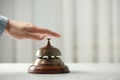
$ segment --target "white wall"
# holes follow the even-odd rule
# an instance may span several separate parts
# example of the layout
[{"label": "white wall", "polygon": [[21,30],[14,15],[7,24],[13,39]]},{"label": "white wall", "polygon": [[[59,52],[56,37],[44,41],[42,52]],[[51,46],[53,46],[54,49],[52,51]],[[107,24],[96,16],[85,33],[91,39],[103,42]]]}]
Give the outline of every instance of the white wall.
[{"label": "white wall", "polygon": [[[9,38],[7,38],[9,37],[5,35],[1,37],[0,46],[0,52],[1,56],[0,59],[1,59],[0,61],[3,62],[31,62],[33,57],[33,47],[35,47],[31,45],[34,45],[31,43],[34,43],[30,40],[26,40],[18,41],[20,40],[15,41],[17,40],[13,40]],[[12,1],[5,0],[1,0],[0,3],[0,14],[8,17],[8,18],[20,21],[29,22],[33,23],[33,18],[34,20],[32,11],[33,10],[32,7],[33,9],[33,4],[32,0],[10,0]]]},{"label": "white wall", "polygon": [[[0,62],[14,62],[15,60],[14,59],[15,55],[14,57],[15,49],[14,51],[15,45],[14,47],[15,43],[14,44],[15,41],[11,39],[4,34],[3,34],[1,38],[0,36]],[[13,0],[9,1],[5,0],[0,0],[0,14],[3,15],[7,16],[7,17],[15,19],[14,18],[14,12],[13,14],[14,10],[14,5],[11,5],[15,2]]]},{"label": "white wall", "polygon": [[[9,0],[0,0],[0,14],[4,15],[12,19],[18,20],[20,21],[29,22],[35,24],[39,26],[46,27],[62,34],[62,37],[58,39],[52,39],[52,41],[53,45],[61,50],[62,54],[62,59],[66,62],[120,62],[120,54],[119,45],[120,47],[119,39],[120,41],[119,25],[120,15],[119,17],[120,12],[119,8],[120,3],[119,0]],[[46,42],[46,40],[42,41],[22,40],[22,41],[18,40],[18,41],[10,39],[5,35],[3,35],[0,39],[0,62],[31,62],[34,60],[35,56],[34,56],[36,51],[39,47],[44,46]]]}]

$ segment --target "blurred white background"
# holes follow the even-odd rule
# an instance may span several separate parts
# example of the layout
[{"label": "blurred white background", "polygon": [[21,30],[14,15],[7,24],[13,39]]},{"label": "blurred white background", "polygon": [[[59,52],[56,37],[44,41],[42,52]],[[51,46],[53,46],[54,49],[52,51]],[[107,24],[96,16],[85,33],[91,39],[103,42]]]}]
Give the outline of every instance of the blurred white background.
[{"label": "blurred white background", "polygon": [[[116,63],[120,62],[120,26],[120,0],[0,0],[0,15],[2,15],[14,20],[27,22],[38,25],[39,26],[46,27],[59,33],[63,36],[62,37],[58,39],[52,39],[52,42],[53,46],[58,48],[61,50],[63,59],[64,62],[77,63]],[[46,45],[46,40],[42,41],[22,40],[14,40],[10,38],[4,33],[0,38],[0,62],[29,62],[33,62],[35,58],[35,54],[37,49],[41,47]]]}]

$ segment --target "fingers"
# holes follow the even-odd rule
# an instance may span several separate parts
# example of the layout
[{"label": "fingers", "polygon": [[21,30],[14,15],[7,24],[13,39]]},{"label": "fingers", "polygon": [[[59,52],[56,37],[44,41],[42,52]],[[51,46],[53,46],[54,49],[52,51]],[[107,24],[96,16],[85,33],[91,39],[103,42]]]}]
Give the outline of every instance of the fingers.
[{"label": "fingers", "polygon": [[61,36],[61,35],[55,32],[48,29],[35,27],[31,27],[31,32],[35,33],[39,33],[46,34],[49,36],[57,37],[57,38]]},{"label": "fingers", "polygon": [[27,39],[39,40],[43,40],[47,35],[42,35],[30,33],[27,33],[25,37]]},{"label": "fingers", "polygon": [[43,33],[49,35],[47,36],[51,36],[59,38],[61,35],[55,32],[48,29],[40,29],[42,30],[38,30],[41,31]]}]

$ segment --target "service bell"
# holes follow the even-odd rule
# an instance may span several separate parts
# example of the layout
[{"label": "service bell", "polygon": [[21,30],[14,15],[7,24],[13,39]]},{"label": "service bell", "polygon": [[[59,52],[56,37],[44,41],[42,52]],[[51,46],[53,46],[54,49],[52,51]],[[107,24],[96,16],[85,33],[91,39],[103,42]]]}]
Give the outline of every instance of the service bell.
[{"label": "service bell", "polygon": [[58,57],[62,55],[61,54],[60,50],[52,46],[50,42],[50,38],[48,38],[48,42],[46,46],[39,49],[38,50],[36,54],[37,58],[33,64],[28,68],[28,72],[30,73],[43,74],[50,74],[65,73],[69,73],[70,72],[69,69],[62,61],[62,60]]}]

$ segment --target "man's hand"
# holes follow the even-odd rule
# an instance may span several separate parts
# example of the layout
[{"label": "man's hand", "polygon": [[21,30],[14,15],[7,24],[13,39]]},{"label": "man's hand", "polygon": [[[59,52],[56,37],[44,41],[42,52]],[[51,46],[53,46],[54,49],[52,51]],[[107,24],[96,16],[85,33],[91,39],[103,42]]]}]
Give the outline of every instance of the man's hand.
[{"label": "man's hand", "polygon": [[6,33],[11,37],[15,39],[29,39],[38,40],[42,40],[46,37],[53,36],[51,37],[56,37],[56,38],[60,37],[60,34],[59,34],[48,29],[42,28],[40,28],[36,26],[29,23],[20,22],[11,20],[9,20],[7,24],[7,26],[5,30]]}]

